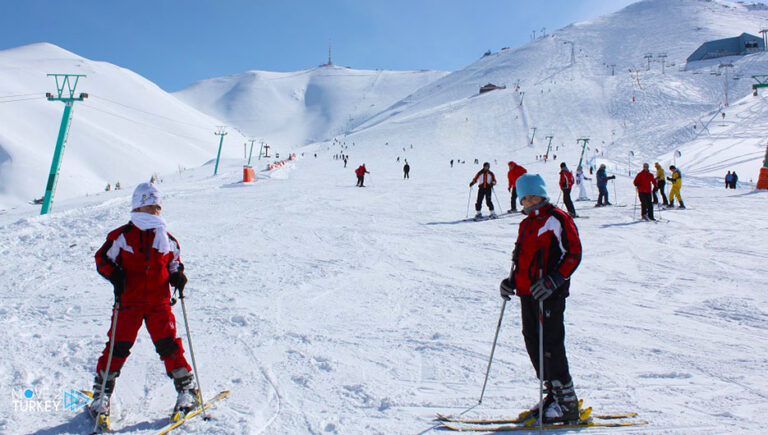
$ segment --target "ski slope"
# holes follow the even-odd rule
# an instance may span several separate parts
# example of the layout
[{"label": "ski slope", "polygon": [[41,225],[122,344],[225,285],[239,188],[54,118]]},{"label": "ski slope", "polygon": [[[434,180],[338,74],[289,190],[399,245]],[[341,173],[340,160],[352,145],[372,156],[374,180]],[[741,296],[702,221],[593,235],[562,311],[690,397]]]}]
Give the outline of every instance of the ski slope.
[{"label": "ski slope", "polygon": [[[499,311],[498,282],[507,274],[520,215],[484,222],[464,222],[469,180],[478,168],[474,165],[425,165],[412,163],[411,180],[402,180],[401,166],[393,159],[353,153],[347,170],[327,152],[305,157],[252,185],[240,184],[240,161],[227,161],[215,179],[205,168],[167,177],[160,186],[167,196],[163,212],[180,244],[189,279],[187,304],[203,391],[209,396],[228,388],[233,394],[212,413],[213,421],[190,421],[185,433],[419,433],[432,427],[434,413],[460,412],[477,402]],[[592,203],[576,202],[579,213],[590,218],[577,220],[585,255],[573,279],[566,320],[568,354],[579,397],[600,412],[636,411],[651,424],[640,433],[762,433],[761,407],[766,400],[767,296],[762,271],[768,252],[756,231],[768,210],[765,194],[685,182],[682,193],[689,210],[662,211],[666,223],[635,222],[631,181],[619,175],[610,199],[629,206],[594,209]],[[32,388],[58,400],[63,390],[90,387],[96,359],[105,341],[112,298],[110,285],[96,274],[92,256],[109,230],[127,222],[130,189],[60,202],[58,212],[43,217],[16,209],[0,215],[1,295],[0,336],[0,387],[12,393]],[[176,395],[143,329],[115,389],[113,423],[119,433],[146,434],[162,425]],[[509,416],[536,401],[538,384],[524,350],[515,300],[505,316],[485,400],[470,416]],[[88,418],[72,412],[15,412],[9,395],[4,395],[0,409],[1,433],[84,433]],[[498,159],[515,158],[532,172],[542,172],[555,199],[556,164],[532,163],[530,154],[498,155]],[[355,188],[353,169],[365,160],[370,171],[365,188]],[[501,185],[496,191],[506,210],[508,199]],[[179,305],[174,309],[183,330]],[[491,166],[502,179],[503,169]]]}]

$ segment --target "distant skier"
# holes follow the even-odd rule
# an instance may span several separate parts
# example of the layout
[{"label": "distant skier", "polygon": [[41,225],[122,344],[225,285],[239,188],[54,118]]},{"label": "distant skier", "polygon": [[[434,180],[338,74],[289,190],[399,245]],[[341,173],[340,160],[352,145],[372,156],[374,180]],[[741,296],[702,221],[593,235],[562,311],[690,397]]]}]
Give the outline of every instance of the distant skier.
[{"label": "distant skier", "polygon": [[347,166],[348,160],[348,156],[344,156],[343,161],[344,166],[342,167],[346,168]]},{"label": "distant skier", "polygon": [[450,161],[450,167],[453,168],[454,162],[454,161],[452,158]]},{"label": "distant skier", "polygon": [[494,210],[494,206],[491,198],[493,186],[496,185],[495,175],[490,170],[490,163],[485,162],[482,169],[475,175],[469,185],[471,188],[474,184],[479,183],[477,199],[475,206],[476,210],[476,219],[482,217],[481,211],[483,198],[485,198],[492,219],[497,217]]},{"label": "distant skier", "polygon": [[656,194],[658,191],[662,198],[664,207],[668,205],[668,201],[665,192],[665,172],[659,163],[655,162],[656,173],[656,177],[657,186],[653,190],[653,203],[656,204],[658,203],[658,198]]},{"label": "distant skier", "polygon": [[738,176],[735,171],[733,171],[732,176],[731,187],[732,189],[736,189],[737,188]]},{"label": "distant skier", "polygon": [[407,161],[406,159],[403,167],[404,177],[404,179],[409,179],[410,166]]},{"label": "distant skier", "polygon": [[672,183],[672,185],[669,196],[669,206],[670,208],[674,207],[674,201],[676,197],[680,204],[679,208],[684,209],[686,208],[681,197],[680,193],[682,182],[681,174],[679,170],[672,164],[669,168],[672,173],[672,176],[666,179]]},{"label": "distant skier", "polygon": [[562,162],[560,165],[561,170],[560,173],[560,178],[559,185],[562,191],[564,205],[565,205],[569,215],[572,217],[579,217],[576,213],[575,208],[571,199],[570,195],[572,187],[574,183],[574,179],[573,174],[569,171],[565,162]]},{"label": "distant skier", "polygon": [[576,174],[576,183],[579,187],[579,194],[578,201],[588,201],[589,199],[586,191],[585,184],[584,180],[591,180],[591,178],[586,177],[583,171],[582,166],[578,166]]},{"label": "distant skier", "polygon": [[509,161],[508,164],[509,169],[508,172],[508,190],[511,194],[511,209],[507,212],[511,213],[517,211],[517,192],[515,184],[517,179],[528,171],[523,167],[517,164],[513,161]]},{"label": "distant skier", "polygon": [[725,177],[725,188],[727,189],[731,188],[732,180],[733,177],[730,171],[728,171]]},{"label": "distant skier", "polygon": [[[132,195],[132,209],[130,222],[110,232],[106,241],[95,256],[98,273],[112,283],[116,304],[112,316],[118,316],[114,332],[115,340],[111,364],[107,368],[110,346],[108,341],[98,361],[93,389],[93,399],[89,406],[90,413],[94,416],[100,414],[108,418],[110,409],[110,398],[114,390],[115,382],[128,356],[142,324],[145,323],[156,350],[164,364],[166,373],[173,381],[178,394],[174,411],[186,412],[198,405],[198,395],[195,379],[185,358],[181,338],[176,336],[176,322],[170,306],[170,285],[182,292],[187,281],[180,258],[179,242],[166,230],[166,222],[160,217],[162,196],[155,186],[149,183],[140,183]],[[111,328],[107,335],[111,338],[113,333]],[[106,377],[106,387],[101,390]]]},{"label": "distant skier", "polygon": [[601,164],[596,174],[596,182],[599,192],[598,198],[597,202],[595,206],[599,207],[607,205],[612,205],[609,201],[609,197],[607,187],[607,181],[610,180],[615,179],[615,176],[606,176],[606,168],[605,164]]},{"label": "distant skier", "polygon": [[651,193],[657,186],[657,182],[653,174],[649,170],[649,164],[644,162],[642,171],[639,172],[634,179],[633,183],[636,187],[639,200],[641,204],[641,219],[655,221],[653,213],[653,205]]},{"label": "distant skier", "polygon": [[366,173],[371,173],[366,169],[365,164],[362,164],[362,165],[358,167],[355,171],[355,172],[357,176],[357,187],[364,187],[364,178]]},{"label": "distant skier", "polygon": [[[572,275],[579,265],[582,253],[578,231],[573,220],[568,214],[549,203],[545,182],[539,174],[525,174],[518,179],[516,184],[526,218],[519,225],[518,236],[512,256],[512,265],[509,277],[500,283],[500,296],[507,300],[516,293],[519,297],[521,306],[522,328],[526,349],[537,376],[545,381],[546,395],[544,399],[542,422],[547,423],[578,421],[579,417],[579,406],[568,364],[565,347],[564,313]],[[544,363],[544,372],[540,374],[539,345],[543,345]],[[540,408],[538,404],[531,408],[530,418],[538,418]],[[540,315],[543,326],[543,342],[539,343],[538,332]],[[539,312],[540,300],[543,304],[543,312]]]}]

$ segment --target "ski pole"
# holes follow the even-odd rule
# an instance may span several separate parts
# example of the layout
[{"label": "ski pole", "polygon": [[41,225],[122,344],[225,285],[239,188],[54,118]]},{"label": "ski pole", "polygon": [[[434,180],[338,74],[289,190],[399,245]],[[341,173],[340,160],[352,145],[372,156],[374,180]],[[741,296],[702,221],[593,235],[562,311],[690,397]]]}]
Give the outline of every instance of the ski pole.
[{"label": "ski pole", "polygon": [[657,207],[659,216],[659,220],[663,219],[662,218],[661,204],[658,202],[656,203]]},{"label": "ski pole", "polygon": [[616,190],[615,183],[615,179],[611,179],[612,183],[614,192],[614,201],[618,203],[617,195]]},{"label": "ski pole", "polygon": [[468,219],[469,214],[469,210],[471,199],[472,186],[470,186],[469,189],[469,194],[468,198],[467,207],[466,218]]},{"label": "ski pole", "polygon": [[500,214],[503,210],[502,205],[500,201],[499,200],[494,188],[492,185],[492,190],[493,194],[496,199],[497,204],[498,202],[499,208]]},{"label": "ski pole", "polygon": [[203,417],[204,421],[209,419],[206,413],[206,409],[203,398],[199,374],[198,373],[195,357],[193,349],[191,336],[187,313],[184,300],[185,299],[183,291],[179,291],[179,298],[181,303],[187,336],[188,343],[190,348],[190,353],[192,360],[193,369],[197,380],[197,392],[198,400],[202,409]]},{"label": "ski pole", "polygon": [[[118,296],[113,307],[113,317],[111,330],[110,345],[106,367],[103,374],[103,378],[101,386],[101,394],[104,395],[109,374],[114,351],[116,332],[116,327],[120,305],[120,299]],[[102,414],[101,410],[99,410],[95,422],[93,431],[95,434],[98,430],[99,421]]]},{"label": "ski pole", "polygon": [[[539,314],[539,367],[539,408],[539,413],[538,417],[539,429],[540,433],[543,429],[543,389],[544,367],[544,357],[543,334],[544,323],[543,318],[543,300],[539,300],[538,308]],[[543,275],[543,270],[539,268],[539,279],[542,279]]]},{"label": "ski pole", "polygon": [[558,196],[556,202],[555,201],[554,206],[557,206],[559,202],[560,198],[562,194],[562,189],[558,194]]},{"label": "ski pole", "polygon": [[498,336],[502,322],[506,304],[507,300],[504,298],[502,305],[500,314],[494,338],[485,376],[480,397],[478,403],[481,404],[483,399],[490,370],[497,342]]},{"label": "ski pole", "polygon": [[633,220],[634,220],[636,216],[637,200],[637,189],[636,187],[636,192],[634,204],[633,209]]}]

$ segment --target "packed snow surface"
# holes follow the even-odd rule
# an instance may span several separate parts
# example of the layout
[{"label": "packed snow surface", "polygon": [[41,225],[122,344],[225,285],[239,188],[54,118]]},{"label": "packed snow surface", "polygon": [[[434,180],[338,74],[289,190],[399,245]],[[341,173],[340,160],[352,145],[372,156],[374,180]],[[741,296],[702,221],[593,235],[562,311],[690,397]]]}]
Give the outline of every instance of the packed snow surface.
[{"label": "packed snow surface", "polygon": [[[207,167],[167,177],[160,187],[167,195],[163,210],[171,232],[179,239],[189,278],[187,305],[202,387],[207,396],[227,388],[233,394],[212,411],[213,421],[192,421],[183,429],[189,433],[418,433],[432,427],[435,413],[457,413],[477,403],[501,303],[497,283],[508,274],[520,215],[505,215],[496,221],[466,222],[468,183],[478,165],[425,162],[410,156],[411,180],[402,180],[401,162],[354,154],[348,168],[330,157],[333,150],[305,157],[250,186],[241,184],[240,162],[228,161],[219,177],[211,177]],[[662,223],[637,222],[630,180],[620,174],[610,191],[612,203],[626,207],[593,208],[593,202],[575,202],[579,213],[589,218],[576,220],[584,248],[583,262],[573,277],[566,318],[568,356],[579,396],[598,412],[636,411],[650,425],[636,430],[643,433],[760,433],[764,425],[761,409],[766,400],[768,339],[764,267],[768,253],[761,231],[768,208],[766,193],[727,189],[687,177],[681,190],[688,210],[661,211]],[[1,433],[85,433],[88,419],[75,411],[25,411],[14,408],[13,395],[30,389],[58,402],[63,391],[90,387],[96,359],[106,340],[112,298],[111,285],[96,274],[93,256],[109,231],[129,220],[129,189],[60,203],[58,212],[42,217],[26,210],[0,214],[1,288],[0,386],[4,389],[0,427]],[[117,383],[112,421],[118,433],[147,434],[164,424],[176,394],[143,328]],[[523,346],[516,300],[508,305],[485,399],[469,416],[512,416],[538,399],[538,383]],[[513,155],[532,172],[544,173],[553,201],[556,197],[557,162],[539,163],[522,153]],[[371,173],[364,188],[356,188],[353,170],[364,158]],[[503,182],[495,189],[504,211],[509,201]],[[179,305],[174,306],[180,331],[184,328]],[[502,180],[502,165],[491,165]]]}]

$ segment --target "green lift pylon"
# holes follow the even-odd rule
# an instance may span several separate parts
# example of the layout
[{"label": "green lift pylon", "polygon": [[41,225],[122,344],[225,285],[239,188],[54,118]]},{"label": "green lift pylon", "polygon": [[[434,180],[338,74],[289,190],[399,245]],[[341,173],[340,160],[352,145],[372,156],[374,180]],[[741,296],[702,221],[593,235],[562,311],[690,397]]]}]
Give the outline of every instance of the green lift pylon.
[{"label": "green lift pylon", "polygon": [[544,138],[548,140],[548,144],[546,152],[544,156],[545,156],[545,163],[549,156],[551,149],[551,144],[553,139],[553,135],[548,135]]},{"label": "green lift pylon", "polygon": [[75,90],[80,77],[87,77],[81,74],[46,74],[55,78],[57,90],[57,94],[46,93],[46,96],[49,101],[62,101],[65,105],[55,150],[47,182],[45,195],[43,201],[41,211],[41,215],[47,214],[50,211],[58,179],[64,148],[66,144],[72,114],[73,104],[76,101],[82,101],[89,96],[85,93],[81,93],[78,97],[75,97]]},{"label": "green lift pylon", "polygon": [[227,134],[224,126],[218,126],[218,131],[213,134],[220,136],[220,141],[218,149],[217,157],[213,175],[216,176],[217,174],[219,163],[221,151],[223,143],[224,136]]},{"label": "green lift pylon", "polygon": [[583,157],[588,143],[590,139],[588,138],[581,138],[577,139],[577,145],[578,143],[583,141],[581,154],[577,168],[581,167],[583,161]]}]

